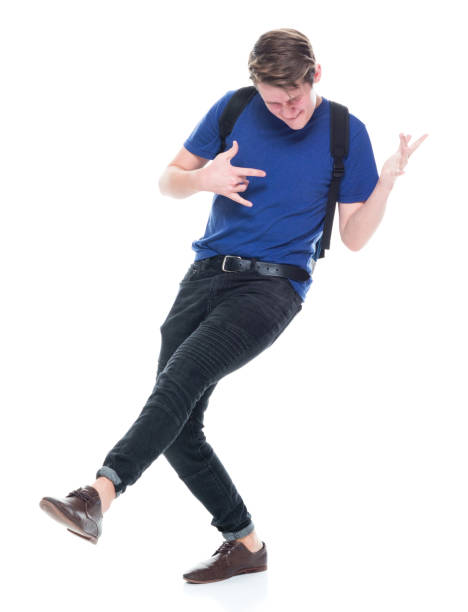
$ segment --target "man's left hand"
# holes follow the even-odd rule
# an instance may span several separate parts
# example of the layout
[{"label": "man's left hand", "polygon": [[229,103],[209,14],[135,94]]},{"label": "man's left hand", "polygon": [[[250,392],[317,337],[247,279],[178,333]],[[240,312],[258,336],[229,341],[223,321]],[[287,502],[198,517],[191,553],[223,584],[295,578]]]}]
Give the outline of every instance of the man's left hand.
[{"label": "man's left hand", "polygon": [[391,187],[392,187],[397,177],[405,173],[404,170],[409,158],[412,154],[427,137],[428,133],[422,136],[411,145],[409,145],[409,140],[411,139],[411,135],[405,135],[400,132],[400,143],[397,152],[388,159],[383,166],[380,177],[381,182]]}]

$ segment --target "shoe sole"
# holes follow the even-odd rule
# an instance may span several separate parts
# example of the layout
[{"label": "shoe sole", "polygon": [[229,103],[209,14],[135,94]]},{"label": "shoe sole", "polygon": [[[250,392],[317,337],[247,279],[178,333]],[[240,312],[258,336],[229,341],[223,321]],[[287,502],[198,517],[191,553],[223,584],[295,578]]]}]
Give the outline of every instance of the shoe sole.
[{"label": "shoe sole", "polygon": [[197,580],[188,578],[184,578],[187,582],[199,584],[209,583],[228,579],[235,576],[243,574],[250,573],[266,571],[268,566],[264,565],[262,566],[240,570],[233,574],[225,577],[208,580]]},{"label": "shoe sole", "polygon": [[98,538],[87,533],[82,530],[51,502],[42,498],[39,504],[41,509],[53,519],[58,522],[65,525],[68,531],[75,535],[85,539],[94,544],[97,544]]}]

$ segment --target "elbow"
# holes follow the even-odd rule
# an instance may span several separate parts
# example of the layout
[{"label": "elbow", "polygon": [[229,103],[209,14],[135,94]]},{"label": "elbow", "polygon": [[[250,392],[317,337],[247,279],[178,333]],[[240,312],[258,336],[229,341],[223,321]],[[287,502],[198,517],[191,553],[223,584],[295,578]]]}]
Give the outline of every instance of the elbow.
[{"label": "elbow", "polygon": [[364,247],[364,243],[350,242],[352,241],[346,240],[342,240],[346,247],[350,250],[356,252],[360,250]]},{"label": "elbow", "polygon": [[161,195],[166,195],[164,188],[164,182],[165,184],[164,177],[164,172],[160,177],[158,181],[158,185],[159,191]]},{"label": "elbow", "polygon": [[356,252],[362,249],[365,245],[367,241],[361,237],[355,235],[350,237],[350,234],[342,230],[341,235],[341,240],[349,250]]},{"label": "elbow", "polygon": [[340,227],[340,235],[342,243],[351,251],[358,251],[363,245],[359,243],[356,236],[351,234],[348,230],[346,224],[344,227]]},{"label": "elbow", "polygon": [[172,173],[171,168],[173,168],[173,165],[169,165],[164,171],[160,177],[158,183],[159,190],[161,195],[174,198],[181,198],[186,196],[180,194],[177,189],[177,184],[174,184],[175,182],[172,177]]}]

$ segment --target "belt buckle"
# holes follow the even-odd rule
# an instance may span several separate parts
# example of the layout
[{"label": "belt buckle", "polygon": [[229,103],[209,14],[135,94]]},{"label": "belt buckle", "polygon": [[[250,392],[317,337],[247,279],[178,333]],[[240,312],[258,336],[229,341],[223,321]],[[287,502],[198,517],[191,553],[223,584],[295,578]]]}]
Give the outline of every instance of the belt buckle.
[{"label": "belt buckle", "polygon": [[242,259],[242,257],[240,256],[226,255],[223,260],[222,265],[222,271],[227,272],[234,272],[236,271],[226,270],[224,266],[225,266],[226,259],[229,257],[234,258]]}]

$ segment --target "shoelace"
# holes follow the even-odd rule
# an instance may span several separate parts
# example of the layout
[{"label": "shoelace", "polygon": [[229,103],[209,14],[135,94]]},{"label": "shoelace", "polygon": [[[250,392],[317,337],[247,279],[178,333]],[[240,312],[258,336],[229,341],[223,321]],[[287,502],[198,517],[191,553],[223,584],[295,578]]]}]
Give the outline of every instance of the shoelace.
[{"label": "shoelace", "polygon": [[86,502],[91,502],[94,498],[94,497],[89,491],[82,488],[78,488],[78,489],[71,491],[66,497],[70,497],[74,496],[79,498]]},{"label": "shoelace", "polygon": [[213,556],[218,553],[225,553],[229,554],[236,542],[235,540],[225,540],[212,555]]}]

